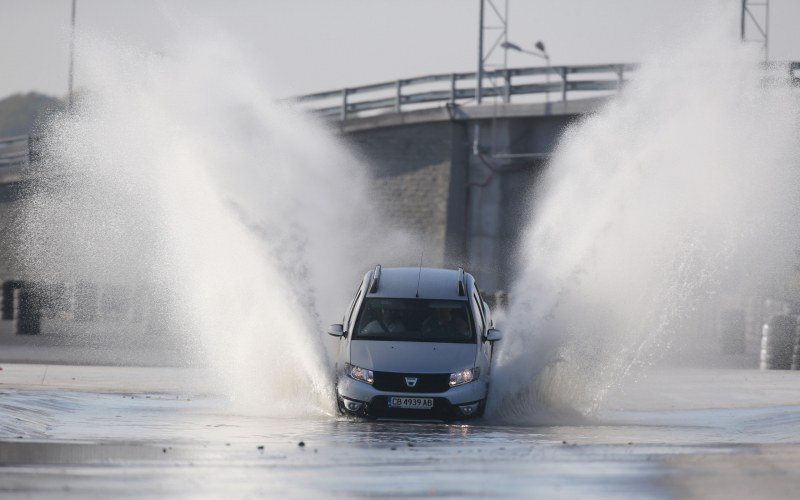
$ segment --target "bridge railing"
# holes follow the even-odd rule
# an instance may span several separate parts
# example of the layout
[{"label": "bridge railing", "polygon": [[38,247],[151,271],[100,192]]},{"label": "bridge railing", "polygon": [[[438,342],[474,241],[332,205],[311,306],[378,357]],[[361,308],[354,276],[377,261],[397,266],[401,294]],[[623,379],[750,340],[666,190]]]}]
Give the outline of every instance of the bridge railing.
[{"label": "bridge railing", "polygon": [[[453,105],[475,101],[475,86],[476,73],[451,73],[425,76],[299,96],[290,99],[322,117],[343,119],[383,110],[401,111],[405,108],[446,103]],[[501,98],[503,102],[510,103],[513,96],[556,93],[565,102],[570,92],[597,92],[618,90],[625,82],[625,74],[638,69],[636,64],[606,64],[597,65],[514,68],[484,72],[484,77],[490,84],[483,88],[480,96],[488,98]],[[0,173],[18,167],[23,167],[37,159],[36,148],[38,137],[23,135],[14,137],[0,138]],[[795,87],[800,87],[800,62],[789,62],[788,67],[790,79]],[[463,87],[464,80],[473,83],[468,87]],[[555,81],[549,80],[551,75],[557,75]],[[778,67],[785,67],[786,63],[781,63]],[[330,105],[331,101],[339,101],[334,105]],[[530,82],[531,77],[540,79]]]},{"label": "bridge railing", "polygon": [[[322,117],[342,120],[365,115],[371,112],[391,111],[398,112],[414,108],[462,104],[476,101],[476,73],[460,73],[437,74],[304,95],[291,99],[302,107]],[[569,94],[577,92],[585,94],[618,90],[626,81],[625,76],[639,67],[635,64],[616,64],[513,68],[485,72],[481,97],[499,99],[509,104],[514,96],[538,94],[554,94],[562,101],[567,101]],[[800,62],[790,62],[789,67],[790,76],[795,86],[800,86]]]},{"label": "bridge railing", "polygon": [[[476,72],[427,75],[420,77],[385,82],[299,96],[292,99],[322,117],[345,119],[372,111],[385,110],[400,112],[414,105],[451,103],[455,104],[476,100]],[[482,84],[481,98],[498,98],[509,104],[514,96],[537,94],[555,94],[565,102],[571,92],[591,92],[616,91],[625,81],[625,74],[638,68],[636,64],[605,64],[596,65],[509,68],[484,72],[484,80]]]},{"label": "bridge railing", "polygon": [[0,168],[4,168],[25,167],[29,162],[30,152],[33,148],[31,146],[32,139],[26,135],[12,137],[0,138]]}]

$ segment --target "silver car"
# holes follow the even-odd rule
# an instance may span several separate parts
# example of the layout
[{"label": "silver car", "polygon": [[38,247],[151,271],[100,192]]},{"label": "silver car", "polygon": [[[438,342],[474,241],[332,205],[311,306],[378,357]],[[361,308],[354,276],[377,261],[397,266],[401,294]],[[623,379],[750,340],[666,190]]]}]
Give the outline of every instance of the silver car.
[{"label": "silver car", "polygon": [[500,332],[493,327],[489,308],[483,300],[473,277],[462,269],[400,268],[376,268],[366,273],[354,298],[345,312],[342,324],[331,325],[328,334],[340,338],[336,368],[338,408],[343,413],[362,417],[388,419],[459,420],[478,417],[483,414],[489,387],[489,380],[494,343],[502,338]]}]

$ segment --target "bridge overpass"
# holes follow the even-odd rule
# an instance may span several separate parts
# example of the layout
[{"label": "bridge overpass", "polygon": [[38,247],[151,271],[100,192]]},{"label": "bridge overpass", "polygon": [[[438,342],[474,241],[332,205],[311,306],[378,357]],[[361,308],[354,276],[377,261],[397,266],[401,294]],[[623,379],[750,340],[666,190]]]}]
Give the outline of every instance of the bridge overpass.
[{"label": "bridge overpass", "polygon": [[474,273],[486,291],[505,290],[510,282],[515,250],[534,193],[532,189],[562,131],[573,120],[602,105],[603,97],[555,103],[501,103],[493,105],[428,109],[350,119],[333,124],[346,142],[368,161],[374,176],[374,188],[385,203],[390,222],[419,232],[426,248],[425,262],[429,265],[464,265]]},{"label": "bridge overpass", "polygon": [[297,97],[296,105],[327,119],[331,128],[369,163],[374,176],[374,186],[393,224],[419,232],[423,242],[426,265],[463,265],[473,272],[486,292],[508,289],[515,251],[533,194],[532,189],[563,129],[575,118],[592,111],[625,84],[627,75],[637,68],[632,63],[584,66],[515,68],[485,72],[481,92],[483,104],[476,105],[476,73],[464,73],[431,75]]},{"label": "bridge overpass", "polygon": [[[507,289],[519,236],[535,194],[532,189],[562,131],[571,121],[598,108],[606,99],[626,83],[626,76],[637,68],[629,63],[587,66],[516,68],[486,72],[481,92],[484,104],[476,105],[476,73],[438,74],[302,96],[291,100],[294,106],[316,114],[326,120],[331,130],[366,159],[373,171],[374,185],[393,224],[417,231],[426,248],[426,265],[464,265],[473,271],[487,292]],[[4,236],[0,245],[0,281],[19,277],[13,258],[16,201],[24,192],[24,175],[36,152],[27,136],[0,140],[0,229]],[[791,63],[789,67],[794,84],[799,84],[800,63]]]}]

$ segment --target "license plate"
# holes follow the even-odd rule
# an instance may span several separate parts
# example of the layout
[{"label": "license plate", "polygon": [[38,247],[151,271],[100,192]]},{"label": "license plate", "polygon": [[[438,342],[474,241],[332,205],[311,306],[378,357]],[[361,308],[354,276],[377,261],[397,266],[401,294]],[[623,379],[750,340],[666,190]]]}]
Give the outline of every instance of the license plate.
[{"label": "license plate", "polygon": [[388,397],[388,408],[415,409],[425,410],[433,408],[433,398],[402,397]]}]

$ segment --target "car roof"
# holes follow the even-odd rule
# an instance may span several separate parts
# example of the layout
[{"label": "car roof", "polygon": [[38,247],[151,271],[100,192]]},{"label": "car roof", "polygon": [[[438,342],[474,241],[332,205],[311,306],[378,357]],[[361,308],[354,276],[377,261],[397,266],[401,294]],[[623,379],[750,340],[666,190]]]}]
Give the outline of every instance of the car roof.
[{"label": "car roof", "polygon": [[[460,300],[468,300],[469,293],[472,289],[474,278],[469,274],[460,269],[425,268],[415,267],[377,268],[367,272],[364,278],[367,287],[371,287],[373,276],[378,268],[378,283],[374,289],[368,290],[367,297],[386,298],[414,298]],[[459,277],[463,274],[463,292],[460,294]]]}]

